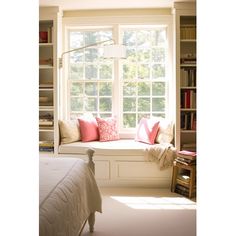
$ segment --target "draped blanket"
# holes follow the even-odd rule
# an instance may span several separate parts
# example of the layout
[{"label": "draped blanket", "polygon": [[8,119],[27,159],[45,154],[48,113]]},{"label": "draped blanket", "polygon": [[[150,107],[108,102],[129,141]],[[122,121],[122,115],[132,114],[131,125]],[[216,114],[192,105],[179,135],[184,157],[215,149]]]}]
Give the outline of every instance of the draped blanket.
[{"label": "draped blanket", "polygon": [[149,161],[157,162],[159,164],[160,168],[160,170],[162,170],[172,166],[173,164],[173,162],[176,157],[176,149],[172,144],[168,143],[161,143],[163,144],[158,144],[149,147],[144,150],[145,156]]}]

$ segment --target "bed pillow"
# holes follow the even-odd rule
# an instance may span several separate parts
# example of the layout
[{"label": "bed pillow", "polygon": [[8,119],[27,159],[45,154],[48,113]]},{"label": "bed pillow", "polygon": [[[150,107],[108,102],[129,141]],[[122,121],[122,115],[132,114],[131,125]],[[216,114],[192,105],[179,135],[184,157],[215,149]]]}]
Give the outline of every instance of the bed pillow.
[{"label": "bed pillow", "polygon": [[81,138],[82,142],[96,141],[99,140],[98,126],[95,118],[93,117],[79,117],[78,119],[80,128]]},{"label": "bed pillow", "polygon": [[110,141],[117,140],[119,139],[119,135],[117,126],[117,122],[115,118],[113,117],[105,118],[105,119],[97,117],[96,116],[97,125],[98,123],[99,136],[99,140],[102,141]]},{"label": "bed pillow", "polygon": [[155,119],[149,118],[142,118],[139,123],[137,130],[136,137],[135,136],[135,141],[137,141],[149,144],[154,144],[155,142],[155,140],[160,128],[159,125],[159,121]]},{"label": "bed pillow", "polygon": [[60,139],[61,144],[63,144],[75,142],[81,140],[79,125],[79,124],[77,120],[59,120]]},{"label": "bed pillow", "polygon": [[173,131],[173,126],[174,128],[173,122],[167,119],[161,118],[159,118],[160,122],[160,130],[156,138],[156,142],[159,143],[171,143],[173,139],[174,136]]}]

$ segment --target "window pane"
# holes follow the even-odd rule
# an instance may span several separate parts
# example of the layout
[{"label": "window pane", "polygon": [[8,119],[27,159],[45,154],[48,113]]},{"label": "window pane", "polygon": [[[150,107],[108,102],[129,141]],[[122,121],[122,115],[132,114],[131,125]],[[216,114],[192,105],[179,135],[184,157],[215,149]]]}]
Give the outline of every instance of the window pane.
[{"label": "window pane", "polygon": [[152,110],[155,111],[165,111],[165,98],[152,98]]},{"label": "window pane", "polygon": [[126,128],[135,128],[136,126],[136,115],[135,113],[133,114],[124,114],[123,117],[123,126]]},{"label": "window pane", "polygon": [[138,113],[138,124],[142,118],[150,118],[150,113]]},{"label": "window pane", "polygon": [[84,102],[85,102],[85,111],[97,111],[97,98],[86,98]]},{"label": "window pane", "polygon": [[136,62],[137,61],[136,50],[133,48],[128,48],[127,46],[126,51],[126,61],[132,62]]},{"label": "window pane", "polygon": [[128,82],[124,82],[123,87],[123,96],[133,96],[131,95],[135,96],[136,94],[136,83]]},{"label": "window pane", "polygon": [[140,49],[138,50],[137,51],[137,61],[142,62],[149,62],[150,60],[150,49]]},{"label": "window pane", "polygon": [[81,98],[71,98],[71,111],[81,111],[83,108],[83,99]]},{"label": "window pane", "polygon": [[84,46],[84,40],[83,33],[81,32],[70,32],[70,47],[71,49],[78,48]]},{"label": "window pane", "polygon": [[86,79],[97,79],[97,67],[93,65],[86,65],[85,70],[85,75]]},{"label": "window pane", "polygon": [[69,67],[69,79],[74,80],[79,79],[83,79],[84,69],[83,64],[73,63],[71,63]]},{"label": "window pane", "polygon": [[134,31],[125,31],[123,37],[123,44],[129,46],[133,46],[135,45],[136,37],[136,32]]},{"label": "window pane", "polygon": [[112,79],[112,65],[101,65],[99,71],[99,75],[100,79]]},{"label": "window pane", "polygon": [[141,79],[146,79],[150,77],[150,72],[149,65],[143,64],[144,65],[139,65],[138,70],[138,78]]},{"label": "window pane", "polygon": [[129,64],[131,65],[124,64],[123,67],[123,78],[126,79],[134,79],[136,76],[136,65]]},{"label": "window pane", "polygon": [[71,86],[70,95],[72,96],[76,96],[83,95],[83,84],[81,83],[72,83]]},{"label": "window pane", "polygon": [[144,95],[149,96],[150,96],[150,83],[146,82],[140,82],[142,83],[138,83],[138,93],[139,97],[141,95],[146,96]]},{"label": "window pane", "polygon": [[163,48],[153,48],[152,51],[152,61],[155,62],[161,63],[165,62],[165,49]]},{"label": "window pane", "polygon": [[85,94],[89,96],[96,96],[97,94],[97,83],[96,83],[90,82],[92,83],[85,83]]},{"label": "window pane", "polygon": [[165,118],[165,114],[163,113],[152,113],[152,116],[155,117],[160,117]]},{"label": "window pane", "polygon": [[100,113],[100,117],[103,118],[108,118],[112,116],[112,113]]},{"label": "window pane", "polygon": [[163,46],[164,43],[165,45],[166,39],[166,30],[167,29],[163,28],[152,32],[152,41],[153,45],[158,46]]},{"label": "window pane", "polygon": [[85,49],[85,61],[88,62],[94,62],[98,57],[98,50],[94,48],[87,48],[89,49]]},{"label": "window pane", "polygon": [[152,78],[154,79],[161,78],[165,78],[165,69],[164,65],[156,64],[157,65],[153,65],[152,72]]},{"label": "window pane", "polygon": [[165,94],[165,82],[153,82],[152,85],[152,95],[157,96],[164,96]]},{"label": "window pane", "polygon": [[150,47],[151,43],[151,31],[147,30],[139,30],[137,33],[137,42],[138,46],[141,46]]},{"label": "window pane", "polygon": [[147,112],[145,111],[150,111],[150,98],[138,98],[138,111],[142,111]]},{"label": "window pane", "polygon": [[98,33],[99,32],[93,31],[86,31],[88,32],[84,32],[85,45],[93,44],[97,42],[99,42]]},{"label": "window pane", "polygon": [[125,112],[136,111],[136,98],[124,98],[123,101],[123,111]]},{"label": "window pane", "polygon": [[100,98],[99,101],[100,101],[99,104],[99,108],[101,112],[110,111],[111,111],[112,107],[112,102],[111,98]]},{"label": "window pane", "polygon": [[112,83],[109,82],[105,83],[107,82],[100,82],[99,85],[99,95],[102,96],[111,96],[112,94]]}]

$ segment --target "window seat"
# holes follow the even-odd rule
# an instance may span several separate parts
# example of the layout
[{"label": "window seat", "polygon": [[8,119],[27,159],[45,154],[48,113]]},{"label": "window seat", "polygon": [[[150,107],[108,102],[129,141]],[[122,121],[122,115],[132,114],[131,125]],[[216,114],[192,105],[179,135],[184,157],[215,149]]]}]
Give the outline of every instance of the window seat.
[{"label": "window seat", "polygon": [[59,147],[59,153],[64,154],[84,154],[88,148],[93,148],[95,151],[95,155],[101,155],[110,156],[115,155],[134,156],[143,155],[144,153],[145,148],[152,146],[152,145],[134,141],[134,139],[120,139],[120,140],[104,142],[95,141],[87,142],[75,142],[67,144],[61,144]]},{"label": "window seat", "polygon": [[92,147],[95,151],[93,158],[95,162],[95,174],[97,181],[100,186],[124,186],[147,187],[170,187],[172,172],[172,168],[161,170],[159,165],[157,162],[149,161],[145,155],[145,149],[159,145],[160,144],[151,145],[135,141],[134,139],[120,139],[120,140],[104,142],[95,141],[89,142],[83,142],[79,141],[71,143],[59,145],[59,156],[78,157],[86,159],[86,150]]}]

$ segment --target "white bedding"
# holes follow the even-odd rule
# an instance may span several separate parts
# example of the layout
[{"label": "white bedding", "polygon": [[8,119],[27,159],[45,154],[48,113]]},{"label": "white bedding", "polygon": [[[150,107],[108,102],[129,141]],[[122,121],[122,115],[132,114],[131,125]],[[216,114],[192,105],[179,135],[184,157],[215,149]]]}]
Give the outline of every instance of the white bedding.
[{"label": "white bedding", "polygon": [[73,236],[78,234],[84,222],[90,214],[97,211],[102,213],[101,200],[101,196],[92,172],[83,160],[76,158],[49,158],[41,157],[39,163],[39,236]]}]

